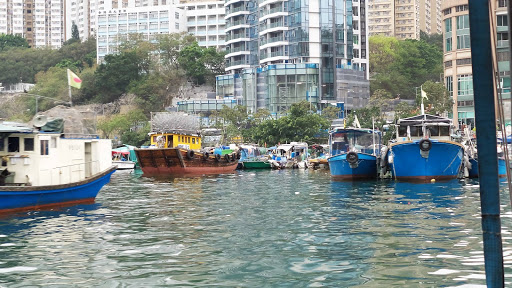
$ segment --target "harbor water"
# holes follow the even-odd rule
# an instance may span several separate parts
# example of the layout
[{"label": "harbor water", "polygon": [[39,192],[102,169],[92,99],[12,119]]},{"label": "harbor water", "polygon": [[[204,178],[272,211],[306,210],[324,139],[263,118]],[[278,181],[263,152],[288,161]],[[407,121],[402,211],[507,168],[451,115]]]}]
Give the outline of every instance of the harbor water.
[{"label": "harbor water", "polygon": [[[72,206],[53,210],[29,212],[2,216],[0,220],[0,287],[317,287],[485,287],[485,280],[478,180],[470,180],[418,184],[389,181],[343,182],[332,181],[328,171],[280,170],[238,171],[234,174],[192,178],[156,179],[143,177],[136,173],[116,172],[108,185],[101,190],[94,204]],[[507,287],[512,281],[512,214],[506,185],[501,185],[503,241]]]}]

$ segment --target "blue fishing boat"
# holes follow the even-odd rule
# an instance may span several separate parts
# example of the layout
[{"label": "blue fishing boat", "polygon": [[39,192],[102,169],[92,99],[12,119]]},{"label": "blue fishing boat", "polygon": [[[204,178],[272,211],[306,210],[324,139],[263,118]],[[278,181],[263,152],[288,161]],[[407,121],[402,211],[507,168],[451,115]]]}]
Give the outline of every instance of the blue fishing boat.
[{"label": "blue fishing boat", "polygon": [[462,144],[453,141],[452,137],[452,133],[454,129],[451,119],[433,115],[424,114],[398,120],[397,127],[396,139],[391,142],[384,160],[384,164],[387,164],[394,178],[398,180],[417,181],[427,181],[436,180],[453,179],[457,177],[460,171],[462,163],[464,150]]},{"label": "blue fishing boat", "polygon": [[0,122],[0,213],[5,213],[70,205],[93,202],[101,188],[110,181],[110,177],[115,171],[117,166],[112,166],[111,151],[111,141],[92,135],[64,134],[61,125],[46,125],[46,120],[35,122],[36,127],[31,127],[20,123]]},{"label": "blue fishing boat", "polygon": [[327,158],[332,178],[351,180],[352,179],[371,179],[377,177],[377,160],[380,155],[381,145],[381,133],[377,130],[358,128],[343,128],[339,127],[330,131],[329,136],[329,145],[332,157]]}]

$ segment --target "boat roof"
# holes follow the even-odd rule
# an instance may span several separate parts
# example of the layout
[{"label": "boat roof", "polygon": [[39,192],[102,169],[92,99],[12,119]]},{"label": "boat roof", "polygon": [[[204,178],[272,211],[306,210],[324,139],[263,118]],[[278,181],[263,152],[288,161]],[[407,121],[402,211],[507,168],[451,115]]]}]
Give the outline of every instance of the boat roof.
[{"label": "boat roof", "polygon": [[400,125],[405,126],[430,124],[441,125],[451,125],[453,121],[449,118],[447,118],[439,116],[427,114],[422,114],[424,115],[419,115],[401,119],[398,120],[397,124]]},{"label": "boat roof", "polygon": [[340,133],[352,131],[353,132],[367,133],[371,134],[374,133],[378,134],[382,133],[378,130],[375,130],[367,128],[359,128],[349,127],[345,128],[341,127],[337,127],[330,131],[331,135],[333,133]]},{"label": "boat roof", "polygon": [[0,133],[30,133],[34,131],[34,129],[25,124],[21,123],[14,122],[10,122],[2,121],[4,122],[0,122]]},{"label": "boat roof", "polygon": [[156,135],[166,135],[170,134],[177,135],[198,136],[201,136],[199,135],[201,134],[196,131],[184,130],[168,130],[170,131],[160,132],[152,132],[148,133],[149,136]]}]

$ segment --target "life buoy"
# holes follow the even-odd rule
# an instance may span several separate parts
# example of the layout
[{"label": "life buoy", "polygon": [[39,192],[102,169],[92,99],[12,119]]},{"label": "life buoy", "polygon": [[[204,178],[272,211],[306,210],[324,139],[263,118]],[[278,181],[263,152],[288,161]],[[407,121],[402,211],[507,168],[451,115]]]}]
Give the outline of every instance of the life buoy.
[{"label": "life buoy", "polygon": [[348,163],[353,164],[357,163],[358,161],[358,154],[356,152],[350,151],[352,152],[347,153],[346,159]]},{"label": "life buoy", "polygon": [[215,154],[215,159],[218,163],[221,159],[221,155],[219,154]]},{"label": "life buoy", "polygon": [[419,147],[421,151],[425,151],[425,152],[430,150],[432,146],[432,142],[428,139],[422,139],[419,143]]},{"label": "life buoy", "polygon": [[226,161],[227,162],[231,162],[231,158],[229,154],[225,154],[224,158]]},{"label": "life buoy", "polygon": [[188,150],[186,154],[186,156],[189,160],[193,159],[194,154],[195,154],[193,150]]},{"label": "life buoy", "polygon": [[203,160],[206,161],[207,161],[209,157],[209,153],[208,152],[204,152],[203,155]]}]

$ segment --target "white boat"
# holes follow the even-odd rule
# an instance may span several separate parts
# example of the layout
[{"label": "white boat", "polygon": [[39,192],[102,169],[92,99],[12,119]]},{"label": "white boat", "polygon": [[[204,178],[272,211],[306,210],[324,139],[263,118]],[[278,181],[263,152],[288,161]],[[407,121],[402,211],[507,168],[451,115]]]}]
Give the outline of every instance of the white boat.
[{"label": "white boat", "polygon": [[0,122],[0,213],[11,212],[72,204],[93,202],[99,191],[110,180],[110,176],[117,169],[112,164],[111,153],[111,140],[101,139],[95,135],[69,135],[62,133],[62,118],[60,123],[61,129],[54,129],[60,125],[47,126],[40,123],[36,128],[24,124],[9,122]]},{"label": "white boat", "polygon": [[134,169],[136,164],[136,162],[132,161],[129,160],[130,152],[128,151],[120,151],[112,150],[112,164],[116,166],[117,166],[117,170],[125,170]]},{"label": "white boat", "polygon": [[292,168],[303,168],[307,167],[308,149],[308,144],[303,142],[290,142],[292,143],[278,145],[277,147],[269,148],[269,150],[272,150],[271,158],[269,162],[274,169]]}]

